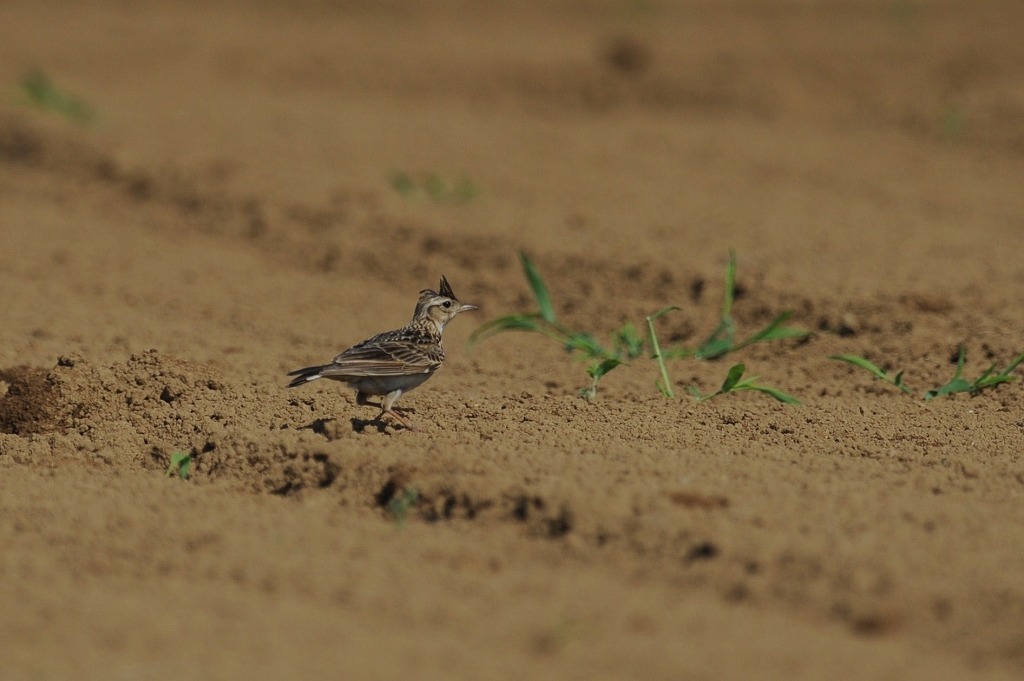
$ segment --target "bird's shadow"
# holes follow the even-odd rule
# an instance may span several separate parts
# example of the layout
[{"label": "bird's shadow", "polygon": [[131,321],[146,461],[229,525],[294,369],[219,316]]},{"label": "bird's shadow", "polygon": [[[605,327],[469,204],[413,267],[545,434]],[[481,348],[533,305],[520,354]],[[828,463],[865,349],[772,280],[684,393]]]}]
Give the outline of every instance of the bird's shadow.
[{"label": "bird's shadow", "polygon": [[[387,433],[389,425],[393,432],[401,432],[409,429],[400,423],[390,421],[383,418],[364,419],[353,416],[350,420],[351,430],[356,433],[362,433],[368,430],[382,434]],[[327,441],[332,441],[341,437],[341,422],[334,418],[317,418],[308,424],[299,427],[298,430],[309,430],[316,434],[323,436]]]},{"label": "bird's shadow", "polygon": [[298,427],[297,430],[309,430],[316,434],[323,436],[330,441],[336,433],[336,419],[332,418],[317,418],[308,424]]},{"label": "bird's shadow", "polygon": [[[323,437],[328,441],[333,441],[343,437],[343,422],[333,418],[319,418],[306,425],[298,428],[298,430],[308,430]],[[369,420],[351,418],[351,431],[362,434],[368,428],[372,428],[381,433],[385,433],[388,423],[377,419]]]},{"label": "bird's shadow", "polygon": [[356,417],[352,417],[350,420],[353,432],[360,433],[365,432],[367,428],[373,428],[379,433],[385,433],[386,429],[389,424],[382,419],[363,419]]},{"label": "bird's shadow", "polygon": [[381,434],[388,433],[388,427],[390,427],[392,433],[409,431],[413,430],[402,424],[381,418],[371,419],[361,419],[353,416],[350,420],[352,426],[352,430],[357,433],[362,433],[371,428]]}]

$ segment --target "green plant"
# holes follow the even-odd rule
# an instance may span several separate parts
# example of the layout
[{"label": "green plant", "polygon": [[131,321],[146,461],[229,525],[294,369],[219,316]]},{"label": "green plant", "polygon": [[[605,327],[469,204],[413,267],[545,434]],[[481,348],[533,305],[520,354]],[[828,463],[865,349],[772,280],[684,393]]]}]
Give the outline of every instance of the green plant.
[{"label": "green plant", "polygon": [[652,353],[652,358],[657,362],[660,373],[660,379],[656,381],[656,386],[663,395],[670,398],[674,397],[674,393],[672,389],[665,362],[665,356],[661,349],[654,327],[654,320],[672,311],[680,310],[675,306],[669,306],[662,309],[652,315],[646,317],[649,341]]},{"label": "green plant", "polygon": [[865,358],[854,355],[833,355],[828,358],[830,359],[844,362],[863,369],[867,371],[877,378],[890,384],[907,394],[912,394],[912,389],[907,386],[903,381],[903,371],[899,371],[895,375],[891,375]]},{"label": "green plant", "polygon": [[924,399],[929,400],[934,398],[959,392],[966,392],[974,395],[984,389],[1015,380],[1010,374],[1024,361],[1024,352],[1014,358],[1006,368],[995,374],[996,363],[991,364],[978,378],[970,382],[961,377],[966,361],[966,349],[961,345],[958,352],[958,358],[954,374],[951,380],[942,386],[929,390],[925,395]]},{"label": "green plant", "polygon": [[387,508],[395,523],[400,526],[403,525],[408,516],[410,510],[415,506],[419,499],[419,492],[414,488],[408,487],[403,490],[401,494],[397,494],[387,503]]},{"label": "green plant", "polygon": [[746,368],[744,364],[736,364],[729,369],[727,376],[720,389],[716,392],[703,395],[696,386],[689,386],[688,390],[700,403],[718,396],[733,392],[746,391],[756,391],[766,394],[783,403],[794,405],[799,404],[799,400],[779,389],[757,383],[758,377],[752,377],[741,381]]},{"label": "green plant", "polygon": [[452,202],[457,203],[464,203],[470,201],[478,196],[481,190],[467,177],[461,176],[452,183],[446,182],[439,174],[431,172],[415,175],[402,171],[393,171],[390,177],[390,184],[395,191],[406,198],[425,197],[436,203]]},{"label": "green plant", "polygon": [[730,251],[726,272],[722,309],[719,324],[697,349],[675,348],[666,351],[666,357],[673,359],[693,357],[700,359],[716,359],[756,343],[789,339],[803,339],[810,335],[807,331],[793,327],[785,326],[785,322],[792,316],[792,311],[782,311],[767,325],[759,331],[740,341],[736,341],[736,325],[731,313],[735,298],[736,284],[736,269],[737,261],[735,251]]},{"label": "green plant", "polygon": [[[929,400],[942,396],[964,392],[974,395],[985,389],[1016,380],[1011,374],[1024,362],[1024,353],[1016,356],[1003,371],[996,372],[997,363],[991,364],[979,377],[971,382],[961,377],[966,363],[966,349],[961,345],[958,350],[957,361],[953,376],[946,384],[929,390],[924,395],[924,399]],[[835,355],[828,358],[844,362],[863,369],[896,387],[906,394],[914,393],[903,381],[903,371],[890,375],[865,358],[854,355]]]},{"label": "green plant", "polygon": [[[783,325],[790,315],[788,311],[779,315],[763,329],[742,341],[735,342],[735,325],[730,314],[735,294],[736,256],[731,251],[726,276],[725,298],[720,325],[697,350],[663,349],[655,330],[655,321],[671,312],[679,310],[676,306],[665,307],[646,317],[646,337],[641,337],[633,323],[628,322],[612,333],[611,345],[604,345],[588,332],[571,329],[557,320],[548,288],[534,263],[523,252],[519,255],[524,274],[533,294],[537,307],[537,312],[508,315],[486,322],[475,330],[469,340],[470,347],[498,333],[509,331],[527,331],[537,333],[558,342],[567,350],[588,363],[587,372],[591,384],[579,390],[582,397],[595,398],[599,381],[613,369],[645,355],[656,362],[659,374],[654,384],[664,397],[675,397],[666,363],[667,359],[688,358],[708,359],[719,357],[757,342],[806,337],[808,332]],[[796,399],[776,389],[756,384],[754,379],[739,381],[742,371],[724,392],[740,390],[755,390],[769,394],[786,403],[796,403]]]},{"label": "green plant", "polygon": [[19,83],[21,91],[25,98],[26,102],[39,108],[52,112],[79,123],[91,123],[95,118],[95,110],[83,100],[58,88],[47,74],[37,68],[26,73]]},{"label": "green plant", "polygon": [[[644,341],[638,334],[633,323],[626,323],[613,333],[610,347],[603,345],[590,333],[572,329],[557,321],[553,305],[546,285],[534,263],[522,251],[519,256],[525,277],[532,291],[537,307],[537,312],[504,316],[484,323],[471,334],[469,341],[471,347],[499,333],[509,331],[527,331],[537,333],[558,342],[568,351],[588,362],[587,373],[590,379],[590,386],[580,389],[581,396],[591,399],[595,398],[599,381],[615,368],[640,356],[644,351]],[[653,320],[672,309],[667,308],[650,317],[648,323],[649,329]]]},{"label": "green plant", "polygon": [[170,457],[170,462],[166,472],[167,477],[173,477],[176,475],[182,480],[186,480],[189,476],[192,459],[191,454],[181,451],[174,451]]}]

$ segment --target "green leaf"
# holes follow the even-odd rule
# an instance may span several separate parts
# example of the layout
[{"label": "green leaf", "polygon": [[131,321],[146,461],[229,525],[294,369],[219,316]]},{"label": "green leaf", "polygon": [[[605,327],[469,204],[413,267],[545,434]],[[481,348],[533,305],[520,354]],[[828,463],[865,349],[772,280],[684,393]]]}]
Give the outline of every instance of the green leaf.
[{"label": "green leaf", "polygon": [[719,326],[697,350],[695,356],[700,359],[716,359],[730,352],[734,347],[734,327],[731,320],[724,320]]},{"label": "green leaf", "polygon": [[415,191],[415,183],[413,179],[408,173],[401,171],[392,171],[390,178],[390,183],[393,189],[401,195],[407,197]]},{"label": "green leaf", "polygon": [[758,391],[767,394],[781,402],[792,405],[799,405],[800,401],[793,396],[783,391],[773,387],[760,385],[755,385],[753,384],[744,389],[746,389]]},{"label": "green leaf", "polygon": [[956,367],[952,379],[946,384],[940,387],[927,391],[924,399],[929,400],[939,396],[943,396],[959,392],[969,392],[972,388],[972,384],[961,378],[962,373],[966,360],[966,351],[965,347],[961,345],[959,349],[959,353]]},{"label": "green leaf", "polygon": [[603,357],[609,354],[597,341],[593,336],[585,332],[572,332],[565,341],[565,348],[570,351],[577,350],[582,352],[588,357]]},{"label": "green leaf", "polygon": [[904,371],[899,371],[894,377],[890,377],[888,373],[865,358],[854,355],[847,355],[835,355],[828,357],[830,359],[847,363],[867,371],[875,377],[891,384],[906,394],[911,394],[913,391],[903,382]]},{"label": "green leaf", "polygon": [[675,347],[662,350],[661,354],[664,359],[686,359],[697,356],[698,351],[693,349],[682,347]]},{"label": "green leaf", "polygon": [[936,397],[944,396],[960,392],[970,392],[972,389],[972,384],[962,378],[957,378],[938,388],[927,391],[924,400],[930,400]]},{"label": "green leaf", "polygon": [[799,400],[793,396],[779,389],[769,386],[762,385],[757,383],[758,377],[751,377],[741,381],[746,367],[742,364],[736,364],[729,369],[727,376],[721,387],[717,392],[703,396],[695,386],[688,386],[688,391],[700,402],[704,402],[713,398],[733,392],[745,391],[754,391],[766,394],[781,402],[792,405],[800,404]]},{"label": "green leaf", "polygon": [[614,345],[618,354],[625,354],[628,359],[635,359],[643,354],[644,346],[644,341],[637,332],[636,328],[632,322],[628,322],[615,333],[613,340]]},{"label": "green leaf", "polygon": [[540,331],[537,315],[510,315],[486,322],[473,331],[468,340],[468,344],[470,348],[492,336],[505,331]]},{"label": "green leaf", "polygon": [[714,330],[698,348],[693,355],[699,359],[714,359],[722,356],[733,350],[735,346],[735,324],[731,317],[731,309],[734,301],[735,291],[736,255],[734,250],[730,249],[726,273],[724,294],[720,322]]},{"label": "green leaf", "polygon": [[682,308],[673,305],[664,307],[646,318],[653,321],[673,311],[678,311]]},{"label": "green leaf", "polygon": [[729,260],[727,265],[725,289],[723,301],[723,307],[721,317],[723,321],[731,318],[731,308],[734,302],[735,290],[735,284],[737,261],[737,257],[734,250],[730,248],[729,255]]},{"label": "green leaf", "polygon": [[998,375],[1008,377],[1020,364],[1024,363],[1024,352],[1013,359],[1006,369],[1005,369]]},{"label": "green leaf", "polygon": [[929,391],[925,396],[926,400],[959,392],[968,392],[975,395],[984,389],[994,387],[1003,383],[1011,382],[1015,379],[1010,375],[1024,360],[1024,354],[1015,357],[1003,371],[995,373],[997,364],[993,363],[976,379],[972,383],[960,377],[966,360],[966,350],[961,346],[958,357],[957,366],[952,379],[947,384]]},{"label": "green leaf", "polygon": [[[865,358],[854,355],[847,355],[834,355],[829,357],[829,359],[835,360],[847,363],[866,370],[877,378],[884,380],[888,378],[887,373]],[[901,371],[898,376],[902,375]]]},{"label": "green leaf", "polygon": [[400,495],[396,494],[387,504],[387,509],[391,514],[394,521],[398,526],[404,525],[410,510],[414,508],[419,499],[419,493],[415,488],[409,487],[404,489]]},{"label": "green leaf", "polygon": [[721,393],[726,393],[732,390],[740,380],[745,370],[745,364],[736,364],[729,369],[727,376],[720,390]]},{"label": "green leaf", "polygon": [[978,392],[984,388],[993,387],[1000,384],[1014,381],[1015,379],[1011,374],[1024,360],[1024,353],[1013,359],[1010,364],[1003,370],[993,376],[996,364],[994,364],[980,377],[973,383],[972,392]]},{"label": "green leaf", "polygon": [[182,451],[177,451],[171,454],[168,468],[166,472],[168,477],[172,477],[176,474],[182,480],[187,479],[190,471],[190,466],[192,458],[190,454]]},{"label": "green leaf", "polygon": [[613,358],[607,359],[588,368],[588,375],[596,382],[613,369],[624,363],[619,360]]},{"label": "green leaf", "polygon": [[785,311],[779,314],[762,329],[741,342],[736,341],[736,325],[731,316],[731,311],[735,298],[737,260],[735,251],[730,250],[727,269],[721,316],[719,323],[709,336],[693,351],[682,349],[674,349],[666,353],[666,357],[673,358],[694,356],[699,359],[715,359],[755,343],[789,339],[801,339],[812,335],[807,330],[783,325],[792,316],[792,311]]},{"label": "green leaf", "polygon": [[472,180],[465,176],[461,176],[452,191],[452,195],[455,200],[459,202],[467,202],[472,200],[480,194],[480,190]]},{"label": "green leaf", "polygon": [[655,359],[658,365],[661,378],[656,381],[656,385],[663,396],[670,398],[674,398],[674,394],[662,351],[654,327],[654,321],[662,316],[667,314],[672,311],[679,310],[677,306],[668,306],[661,309],[655,313],[646,317],[649,341],[652,351],[652,358]]},{"label": "green leaf", "polygon": [[42,109],[58,114],[76,122],[86,124],[92,122],[95,117],[95,112],[90,105],[83,100],[59,89],[53,82],[47,74],[40,70],[34,69],[25,74],[20,82],[20,86],[29,103]]},{"label": "green leaf", "polygon": [[539,272],[533,262],[523,252],[519,252],[519,257],[526,277],[531,288],[537,303],[540,316],[547,322],[555,322],[555,314],[547,288]]},{"label": "green leaf", "polygon": [[781,313],[761,331],[753,335],[741,344],[744,346],[759,342],[799,338],[806,338],[810,333],[802,329],[791,327],[781,325],[792,316],[792,311],[785,311]]}]

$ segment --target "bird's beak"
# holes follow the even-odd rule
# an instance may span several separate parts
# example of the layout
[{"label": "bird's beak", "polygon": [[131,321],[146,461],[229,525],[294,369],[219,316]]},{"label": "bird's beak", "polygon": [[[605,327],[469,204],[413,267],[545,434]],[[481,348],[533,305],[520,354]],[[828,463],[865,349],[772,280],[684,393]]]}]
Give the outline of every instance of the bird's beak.
[{"label": "bird's beak", "polygon": [[478,307],[474,305],[468,304],[462,304],[458,310],[459,313],[478,309]]}]

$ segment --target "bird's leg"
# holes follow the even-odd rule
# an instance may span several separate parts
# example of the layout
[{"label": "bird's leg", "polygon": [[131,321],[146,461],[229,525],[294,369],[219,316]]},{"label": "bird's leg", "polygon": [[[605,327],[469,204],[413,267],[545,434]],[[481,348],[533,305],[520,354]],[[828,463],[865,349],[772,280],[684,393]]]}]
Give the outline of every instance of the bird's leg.
[{"label": "bird's leg", "polygon": [[412,431],[416,430],[411,423],[394,405],[397,400],[402,394],[402,390],[395,390],[383,397],[380,406],[382,411],[378,417],[379,420],[385,414],[389,415],[408,430]]},{"label": "bird's leg", "polygon": [[394,406],[394,403],[403,392],[400,390],[385,395],[380,402],[376,402],[369,400],[367,394],[360,391],[356,392],[356,401],[359,406],[373,406],[382,409],[375,420],[379,421],[384,415],[389,415],[396,421],[408,430],[415,431],[416,429],[405,416],[405,411]]}]

